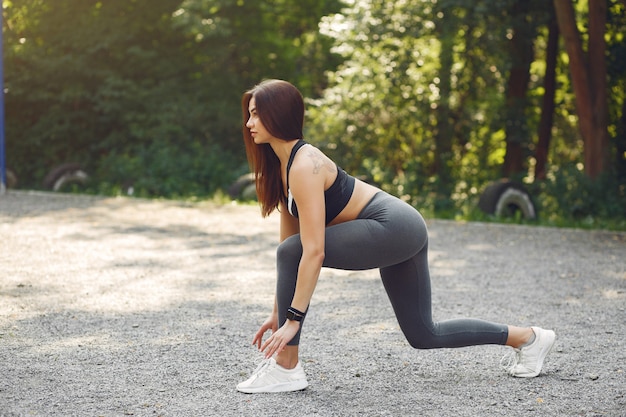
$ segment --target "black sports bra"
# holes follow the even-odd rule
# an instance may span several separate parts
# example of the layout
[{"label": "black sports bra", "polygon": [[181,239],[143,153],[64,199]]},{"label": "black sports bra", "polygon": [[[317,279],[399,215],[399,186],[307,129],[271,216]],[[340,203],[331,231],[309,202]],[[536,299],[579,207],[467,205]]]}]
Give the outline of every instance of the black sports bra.
[{"label": "black sports bra", "polygon": [[[336,164],[337,172],[337,177],[331,186],[324,192],[326,216],[326,224],[329,224],[347,205],[353,193],[355,182],[355,178],[349,175]],[[300,148],[308,143],[301,139],[293,146],[287,166],[286,178],[288,194],[285,198],[286,205],[288,210],[291,215],[297,218],[298,214],[297,206],[289,187],[289,172],[295,155]]]}]

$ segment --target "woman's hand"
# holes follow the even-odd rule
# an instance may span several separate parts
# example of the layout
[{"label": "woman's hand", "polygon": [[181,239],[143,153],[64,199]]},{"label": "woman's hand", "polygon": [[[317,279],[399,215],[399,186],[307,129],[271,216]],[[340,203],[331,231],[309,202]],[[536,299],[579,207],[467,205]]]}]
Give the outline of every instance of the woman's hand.
[{"label": "woman's hand", "polygon": [[257,346],[258,349],[261,350],[263,335],[270,329],[274,334],[278,329],[278,320],[277,313],[273,312],[264,322],[254,336],[252,344]]},{"label": "woman's hand", "polygon": [[272,334],[262,345],[260,349],[264,354],[265,360],[271,357],[276,353],[281,352],[285,347],[289,341],[291,341],[298,331],[300,327],[300,322],[289,320],[287,320],[283,326]]}]

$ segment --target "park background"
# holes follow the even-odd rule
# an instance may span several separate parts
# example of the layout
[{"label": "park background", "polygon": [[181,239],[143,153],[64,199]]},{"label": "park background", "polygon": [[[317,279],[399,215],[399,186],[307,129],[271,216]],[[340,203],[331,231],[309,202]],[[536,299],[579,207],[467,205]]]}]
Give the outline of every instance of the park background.
[{"label": "park background", "polygon": [[[481,0],[477,1],[289,0],[264,1],[230,0],[6,0],[2,2],[6,119],[6,158],[9,187],[21,189],[53,189],[93,194],[184,199],[227,199],[237,179],[249,172],[241,137],[241,94],[265,78],[287,79],[302,91],[307,100],[306,139],[323,149],[345,169],[412,203],[427,215],[443,218],[490,220],[477,206],[486,186],[504,178],[524,186],[540,216],[530,221],[516,212],[509,221],[626,230],[626,2],[622,0]],[[63,185],[57,181],[64,171],[72,171],[76,180]]]}]

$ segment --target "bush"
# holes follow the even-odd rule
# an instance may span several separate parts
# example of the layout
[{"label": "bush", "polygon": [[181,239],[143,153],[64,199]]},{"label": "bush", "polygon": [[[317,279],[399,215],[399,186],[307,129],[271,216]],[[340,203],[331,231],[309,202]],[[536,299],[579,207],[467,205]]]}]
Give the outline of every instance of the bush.
[{"label": "bush", "polygon": [[615,175],[606,174],[594,180],[585,175],[579,168],[573,165],[567,165],[556,169],[551,173],[546,181],[536,184],[534,192],[539,206],[539,212],[543,222],[556,225],[570,225],[584,227],[605,227],[608,222],[611,228],[626,228],[626,184],[620,184]]},{"label": "bush", "polygon": [[161,141],[155,141],[140,148],[131,154],[111,154],[101,160],[91,192],[102,194],[127,194],[142,197],[186,198],[211,196],[219,189],[224,189],[241,173],[236,158],[214,145],[208,145],[195,141],[184,145]]}]

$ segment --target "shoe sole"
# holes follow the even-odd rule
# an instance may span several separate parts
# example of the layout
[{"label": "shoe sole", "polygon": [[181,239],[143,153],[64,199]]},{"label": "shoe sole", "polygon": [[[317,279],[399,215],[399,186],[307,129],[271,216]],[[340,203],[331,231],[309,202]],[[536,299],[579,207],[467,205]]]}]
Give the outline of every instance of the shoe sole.
[{"label": "shoe sole", "polygon": [[249,394],[258,393],[270,393],[291,392],[300,391],[306,389],[308,386],[308,381],[304,380],[300,380],[298,381],[293,381],[286,383],[276,384],[268,386],[255,388],[237,387],[238,391]]},{"label": "shoe sole", "polygon": [[552,331],[545,331],[548,333],[547,337],[551,339],[549,346],[545,350],[541,352],[540,357],[537,368],[535,372],[523,374],[517,374],[512,376],[523,378],[529,378],[538,376],[541,372],[545,359],[552,349],[556,341],[556,334]]}]

